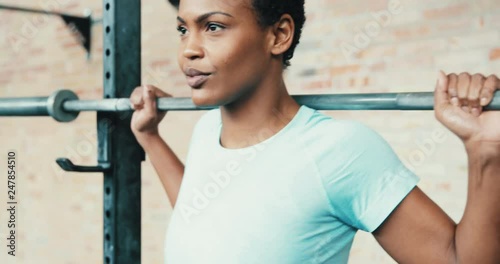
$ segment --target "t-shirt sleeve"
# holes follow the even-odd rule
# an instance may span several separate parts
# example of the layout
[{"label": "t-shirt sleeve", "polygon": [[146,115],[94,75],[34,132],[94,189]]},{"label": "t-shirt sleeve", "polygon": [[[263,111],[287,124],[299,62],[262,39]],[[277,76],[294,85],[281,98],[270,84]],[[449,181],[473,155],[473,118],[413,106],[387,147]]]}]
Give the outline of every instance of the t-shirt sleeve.
[{"label": "t-shirt sleeve", "polygon": [[343,120],[333,120],[327,146],[329,150],[320,169],[323,184],[333,212],[334,216],[349,225],[368,232],[372,232],[380,225],[415,186],[420,179],[404,165],[390,146],[377,132],[359,122]]}]

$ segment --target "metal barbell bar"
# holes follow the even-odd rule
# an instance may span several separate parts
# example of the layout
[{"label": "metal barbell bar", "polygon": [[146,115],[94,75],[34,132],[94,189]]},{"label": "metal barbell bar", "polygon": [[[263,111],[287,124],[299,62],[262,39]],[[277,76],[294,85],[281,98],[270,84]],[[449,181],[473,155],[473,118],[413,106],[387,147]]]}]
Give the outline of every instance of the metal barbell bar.
[{"label": "metal barbell bar", "polygon": [[[121,98],[94,100],[79,100],[76,94],[70,90],[57,90],[48,97],[4,98],[0,98],[0,116],[51,116],[56,120],[60,122],[69,122],[75,119],[81,111],[118,112],[123,111],[133,111],[129,98]],[[434,92],[417,92],[415,93],[377,93],[355,94],[328,94],[306,95],[292,95],[298,104],[303,105],[319,110],[433,110],[434,106]],[[168,98],[157,98],[157,108],[161,111],[173,111],[206,110],[217,108],[219,106],[196,106],[189,97],[166,97]],[[497,91],[491,103],[484,108],[484,110],[500,110],[500,92]]]}]

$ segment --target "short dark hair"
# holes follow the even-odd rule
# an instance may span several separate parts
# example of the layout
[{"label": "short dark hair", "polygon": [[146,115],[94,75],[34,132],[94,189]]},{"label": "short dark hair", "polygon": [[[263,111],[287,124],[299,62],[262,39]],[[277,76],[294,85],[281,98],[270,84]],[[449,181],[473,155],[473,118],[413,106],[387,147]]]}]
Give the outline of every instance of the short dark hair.
[{"label": "short dark hair", "polygon": [[[283,14],[289,14],[292,18],[295,25],[294,36],[290,47],[283,55],[283,64],[285,68],[291,65],[289,60],[293,57],[295,49],[299,42],[301,35],[303,26],[305,22],[305,10],[304,8],[305,0],[251,0],[253,9],[256,13],[258,24],[264,28],[270,26],[279,21],[279,20]],[[168,0],[175,8],[178,8],[180,0]]]}]

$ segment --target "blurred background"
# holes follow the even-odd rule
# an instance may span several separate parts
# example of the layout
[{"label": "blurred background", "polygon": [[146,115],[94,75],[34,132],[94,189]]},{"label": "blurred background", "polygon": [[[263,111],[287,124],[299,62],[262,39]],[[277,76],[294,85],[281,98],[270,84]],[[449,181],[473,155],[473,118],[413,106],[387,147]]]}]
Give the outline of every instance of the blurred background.
[{"label": "blurred background", "polygon": [[[393,0],[306,0],[306,21],[301,40],[285,76],[290,94],[368,93],[387,92],[412,92],[433,91],[439,70],[459,73],[465,71],[487,75],[500,73],[500,1],[496,0]],[[102,263],[103,245],[103,212],[102,173],[71,173],[62,171],[55,163],[57,157],[70,157],[76,164],[95,165],[97,156],[96,112],[83,112],[72,123],[59,123],[48,117],[0,117],[0,161],[2,174],[0,186],[0,203],[3,209],[7,200],[6,160],[8,150],[16,150],[18,159],[17,182],[18,198],[17,257],[7,255],[7,214],[5,209],[0,210],[0,263]],[[92,45],[90,59],[60,17],[0,10],[0,97],[22,97],[47,96],[57,89],[65,88],[75,91],[81,99],[101,99],[103,94],[102,23],[92,26]],[[334,118],[359,120],[379,132],[391,145],[405,164],[421,178],[419,186],[456,221],[460,221],[465,205],[467,177],[466,154],[461,142],[436,120],[432,111],[409,112],[387,111],[323,111]],[[176,61],[179,38],[176,29],[176,11],[166,0],[142,0],[142,83],[155,85],[176,97],[189,97],[190,91]],[[142,163],[142,263],[163,263],[164,238],[171,214],[171,206],[157,176],[148,159]],[[184,162],[194,124],[205,111],[168,113],[160,127],[161,135]],[[89,8],[96,19],[102,17],[103,0],[0,0],[0,4],[55,11],[81,16]],[[395,263],[368,233],[358,232],[351,253],[350,263]]]}]

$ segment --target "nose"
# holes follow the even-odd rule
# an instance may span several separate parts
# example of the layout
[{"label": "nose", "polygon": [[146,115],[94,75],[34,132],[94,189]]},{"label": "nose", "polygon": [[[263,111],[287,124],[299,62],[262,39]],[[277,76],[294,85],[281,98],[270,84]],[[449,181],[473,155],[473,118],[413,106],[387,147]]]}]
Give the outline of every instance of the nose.
[{"label": "nose", "polygon": [[202,42],[200,37],[196,36],[196,34],[190,34],[185,41],[185,45],[183,49],[183,56],[188,59],[193,60],[198,58],[202,58],[204,55],[203,47]]}]

